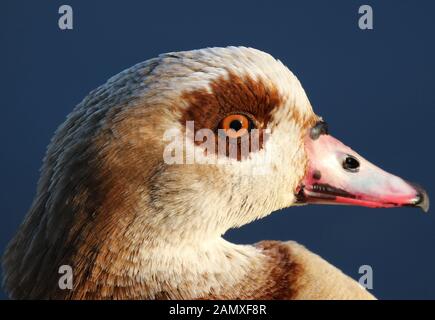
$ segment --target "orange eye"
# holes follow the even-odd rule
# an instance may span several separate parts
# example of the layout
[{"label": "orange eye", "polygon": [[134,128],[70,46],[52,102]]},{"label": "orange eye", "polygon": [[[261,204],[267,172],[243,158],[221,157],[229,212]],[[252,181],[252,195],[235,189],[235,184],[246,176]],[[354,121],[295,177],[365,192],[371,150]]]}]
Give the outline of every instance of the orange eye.
[{"label": "orange eye", "polygon": [[236,138],[241,137],[249,132],[252,127],[252,121],[246,116],[242,114],[232,114],[225,117],[220,123],[219,128],[225,130],[226,135],[231,138]]}]

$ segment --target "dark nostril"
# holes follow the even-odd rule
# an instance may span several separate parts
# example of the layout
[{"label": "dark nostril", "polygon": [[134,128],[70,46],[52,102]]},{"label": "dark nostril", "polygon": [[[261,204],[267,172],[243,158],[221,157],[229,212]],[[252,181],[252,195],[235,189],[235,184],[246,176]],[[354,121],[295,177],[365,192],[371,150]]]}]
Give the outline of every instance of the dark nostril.
[{"label": "dark nostril", "polygon": [[359,170],[360,164],[358,160],[354,157],[350,155],[347,155],[347,156],[343,162],[343,164],[342,165],[345,170],[352,172],[356,172]]}]

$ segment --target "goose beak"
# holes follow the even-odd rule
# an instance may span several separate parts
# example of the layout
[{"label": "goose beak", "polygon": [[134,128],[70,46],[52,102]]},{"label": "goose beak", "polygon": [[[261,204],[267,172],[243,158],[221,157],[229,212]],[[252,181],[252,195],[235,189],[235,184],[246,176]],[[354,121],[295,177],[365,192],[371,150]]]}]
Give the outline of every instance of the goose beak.
[{"label": "goose beak", "polygon": [[324,132],[314,134],[310,133],[305,139],[305,146],[308,158],[308,163],[306,174],[296,192],[297,203],[333,204],[355,205],[376,208],[405,207],[419,207],[426,213],[429,208],[429,199],[425,190],[396,176],[386,172],[371,163],[335,138]]}]

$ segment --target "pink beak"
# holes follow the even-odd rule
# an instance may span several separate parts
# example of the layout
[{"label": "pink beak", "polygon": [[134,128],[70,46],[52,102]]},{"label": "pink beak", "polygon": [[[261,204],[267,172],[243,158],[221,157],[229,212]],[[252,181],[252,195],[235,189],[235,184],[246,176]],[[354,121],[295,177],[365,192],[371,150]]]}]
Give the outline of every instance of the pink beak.
[{"label": "pink beak", "polygon": [[297,194],[298,203],[336,204],[355,205],[377,208],[401,207],[405,206],[418,207],[427,212],[429,208],[429,199],[427,194],[423,189],[400,178],[384,171],[371,163],[342,143],[328,134],[325,122],[319,122],[310,132],[305,139],[305,146],[308,157],[308,168]]}]

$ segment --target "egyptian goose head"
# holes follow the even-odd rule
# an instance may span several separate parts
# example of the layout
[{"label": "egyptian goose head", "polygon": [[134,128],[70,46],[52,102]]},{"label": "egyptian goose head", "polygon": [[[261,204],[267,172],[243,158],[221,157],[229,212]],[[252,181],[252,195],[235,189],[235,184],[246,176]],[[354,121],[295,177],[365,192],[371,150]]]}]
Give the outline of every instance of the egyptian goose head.
[{"label": "egyptian goose head", "polygon": [[[227,242],[221,237],[228,229],[238,227],[285,207],[310,203],[349,204],[371,207],[389,207],[412,206],[428,209],[428,197],[422,189],[380,169],[330,135],[325,121],[315,114],[300,82],[282,63],[268,54],[251,48],[227,47],[164,54],[123,71],[89,94],[73,111],[58,129],[49,146],[43,165],[36,196],[26,218],[4,255],[4,284],[12,298],[355,298],[372,296],[337,269],[296,243],[263,242],[253,246],[237,245]],[[60,265],[70,265],[73,271],[73,288],[62,290],[58,284]]]}]

